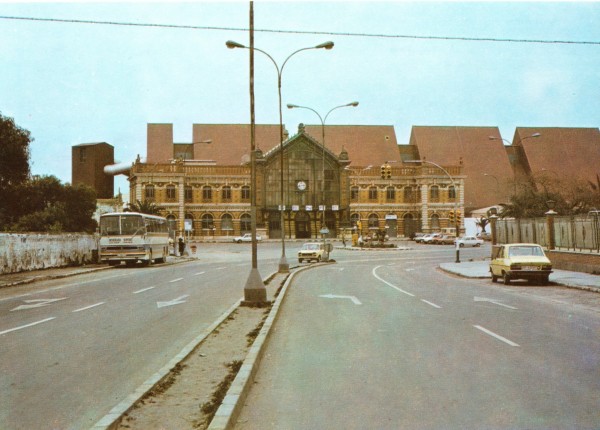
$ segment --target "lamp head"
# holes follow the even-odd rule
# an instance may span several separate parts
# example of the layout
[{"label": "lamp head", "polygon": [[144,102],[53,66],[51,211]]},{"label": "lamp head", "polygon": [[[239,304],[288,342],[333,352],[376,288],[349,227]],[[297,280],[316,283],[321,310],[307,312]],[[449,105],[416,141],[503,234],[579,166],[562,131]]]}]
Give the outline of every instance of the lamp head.
[{"label": "lamp head", "polygon": [[287,104],[287,108],[290,109],[297,108],[300,106],[293,104]]},{"label": "lamp head", "polygon": [[320,49],[323,48],[329,50],[333,48],[334,46],[334,42],[330,41],[328,41],[315,46],[316,49]]},{"label": "lamp head", "polygon": [[238,48],[246,48],[246,46],[237,42],[230,40],[229,39],[226,43],[227,48],[231,49]]},{"label": "lamp head", "polygon": [[357,101],[355,101],[350,103],[346,106],[350,106],[355,107],[359,105],[359,102]]},{"label": "lamp head", "polygon": [[535,133],[534,133],[529,137],[536,138],[541,136],[541,133],[537,132]]}]

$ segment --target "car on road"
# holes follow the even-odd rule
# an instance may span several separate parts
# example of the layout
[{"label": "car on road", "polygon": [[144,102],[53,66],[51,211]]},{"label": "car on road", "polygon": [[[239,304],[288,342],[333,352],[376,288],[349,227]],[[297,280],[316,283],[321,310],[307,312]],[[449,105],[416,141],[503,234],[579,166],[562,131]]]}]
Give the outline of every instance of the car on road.
[{"label": "car on road", "polygon": [[461,248],[464,247],[479,247],[484,243],[483,239],[478,239],[477,237],[473,236],[463,236],[463,237],[456,239],[455,244],[457,243]]},{"label": "car on road", "polygon": [[444,234],[441,236],[437,237],[433,239],[432,243],[435,244],[441,245],[448,244],[454,244],[456,239],[456,236],[451,234]]},{"label": "car on road", "polygon": [[423,237],[421,243],[428,244],[432,244],[434,240],[435,239],[442,236],[442,234],[440,233],[433,233]]},{"label": "car on road", "polygon": [[547,285],[549,281],[549,276],[552,272],[552,264],[545,254],[543,249],[540,245],[532,243],[514,243],[494,246],[492,250],[492,258],[489,269],[492,277],[492,281],[495,282],[501,277],[505,285],[516,279],[524,279],[530,281],[537,281],[543,285]]},{"label": "car on road", "polygon": [[426,238],[431,236],[431,234],[427,233],[429,234],[423,234],[419,236],[415,236],[414,241],[417,243],[423,243],[423,240]]},{"label": "car on road", "polygon": [[[241,236],[237,236],[233,238],[233,241],[236,243],[248,242],[252,242],[252,237],[251,233],[246,233]],[[262,239],[263,238],[259,235],[256,235],[256,239],[257,241],[261,241]]]},{"label": "car on road", "polygon": [[309,242],[303,244],[302,248],[298,252],[298,262],[301,263],[304,261],[313,261],[320,262],[322,259],[325,252],[331,252],[332,245],[328,243],[327,244],[320,242]]}]

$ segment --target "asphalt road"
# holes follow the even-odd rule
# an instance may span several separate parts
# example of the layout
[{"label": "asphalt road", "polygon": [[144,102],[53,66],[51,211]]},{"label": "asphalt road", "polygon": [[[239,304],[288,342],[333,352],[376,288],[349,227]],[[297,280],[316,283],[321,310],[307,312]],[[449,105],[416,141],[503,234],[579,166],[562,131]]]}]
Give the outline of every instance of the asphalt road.
[{"label": "asphalt road", "polygon": [[[599,429],[600,422],[600,305],[581,305],[578,295],[590,293],[556,287],[500,286],[488,280],[470,280],[451,276],[435,269],[440,262],[455,260],[450,247],[418,246],[413,250],[391,254],[341,251],[333,254],[338,263],[300,272],[289,289],[256,378],[236,426],[237,430],[296,429]],[[487,247],[481,250],[462,250],[462,259],[490,253]]]},{"label": "asphalt road", "polygon": [[[0,430],[45,429],[85,429],[90,427],[164,365],[241,298],[250,267],[250,246],[246,244],[207,245],[200,250],[200,260],[179,264],[157,265],[145,268],[116,268],[81,276],[0,289]],[[259,248],[259,270],[264,277],[276,270],[279,254],[275,245],[261,244]]]}]

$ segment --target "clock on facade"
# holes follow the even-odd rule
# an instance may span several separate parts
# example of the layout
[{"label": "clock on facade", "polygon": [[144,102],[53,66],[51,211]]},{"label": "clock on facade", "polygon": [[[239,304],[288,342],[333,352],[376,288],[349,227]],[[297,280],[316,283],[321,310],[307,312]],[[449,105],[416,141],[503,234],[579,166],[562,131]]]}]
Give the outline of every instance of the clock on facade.
[{"label": "clock on facade", "polygon": [[307,186],[306,182],[301,180],[297,182],[297,189],[301,191],[304,191],[307,187]]}]

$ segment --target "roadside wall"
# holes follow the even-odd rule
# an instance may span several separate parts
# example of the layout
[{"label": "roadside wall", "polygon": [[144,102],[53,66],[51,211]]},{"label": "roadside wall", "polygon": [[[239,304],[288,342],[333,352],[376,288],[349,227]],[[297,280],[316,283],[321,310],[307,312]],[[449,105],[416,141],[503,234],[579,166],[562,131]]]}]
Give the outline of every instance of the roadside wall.
[{"label": "roadside wall", "polygon": [[44,234],[0,234],[0,274],[11,273],[47,268],[80,265],[94,262],[97,248],[96,238],[92,235],[78,234],[62,234],[58,235]]},{"label": "roadside wall", "polygon": [[600,254],[596,254],[571,251],[550,250],[545,252],[547,252],[548,256],[552,262],[554,269],[565,270],[595,274],[600,274]]}]

